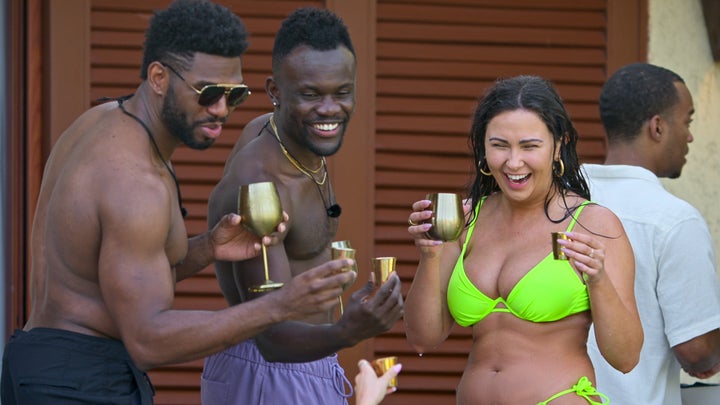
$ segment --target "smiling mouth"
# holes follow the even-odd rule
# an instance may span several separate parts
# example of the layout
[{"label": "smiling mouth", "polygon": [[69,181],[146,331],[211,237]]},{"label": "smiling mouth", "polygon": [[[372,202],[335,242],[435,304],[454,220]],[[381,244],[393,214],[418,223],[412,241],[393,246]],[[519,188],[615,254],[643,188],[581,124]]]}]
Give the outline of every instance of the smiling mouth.
[{"label": "smiling mouth", "polygon": [[337,123],[322,123],[318,124],[313,124],[313,128],[314,128],[320,131],[332,131],[336,130],[339,126],[341,124]]},{"label": "smiling mouth", "polygon": [[524,181],[528,178],[529,178],[530,174],[520,175],[516,175],[506,174],[506,177],[513,183],[520,183]]}]

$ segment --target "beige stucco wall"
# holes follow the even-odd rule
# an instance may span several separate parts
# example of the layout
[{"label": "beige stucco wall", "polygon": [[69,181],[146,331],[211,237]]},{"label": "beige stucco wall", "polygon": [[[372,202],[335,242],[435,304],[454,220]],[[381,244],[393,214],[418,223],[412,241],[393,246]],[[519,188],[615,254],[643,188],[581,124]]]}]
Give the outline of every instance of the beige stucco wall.
[{"label": "beige stucco wall", "polygon": [[[693,97],[696,111],[691,129],[695,139],[690,145],[690,151],[687,157],[688,161],[679,179],[672,180],[662,179],[665,186],[673,193],[691,203],[704,215],[715,241],[716,253],[720,251],[720,64],[713,60],[702,10],[701,0],[649,0],[649,31],[648,62],[671,69],[683,77]],[[720,264],[720,257],[716,258]]]},{"label": "beige stucco wall", "polygon": [[[695,139],[690,145],[688,160],[680,178],[674,180],[662,179],[669,191],[693,204],[705,217],[715,242],[716,262],[720,264],[720,223],[720,63],[713,60],[701,4],[701,0],[649,0],[649,29],[648,62],[671,69],[683,77],[693,97],[696,111],[691,129]],[[692,383],[693,379],[683,375],[683,382]],[[720,382],[720,374],[709,380],[716,383]]]}]

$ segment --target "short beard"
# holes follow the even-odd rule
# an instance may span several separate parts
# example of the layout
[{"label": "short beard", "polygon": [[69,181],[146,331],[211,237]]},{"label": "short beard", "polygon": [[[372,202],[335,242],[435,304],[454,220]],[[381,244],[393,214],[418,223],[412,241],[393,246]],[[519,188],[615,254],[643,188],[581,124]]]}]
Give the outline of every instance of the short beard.
[{"label": "short beard", "polygon": [[171,85],[169,86],[167,94],[164,100],[161,112],[161,119],[170,134],[176,138],[182,143],[194,150],[203,150],[209,148],[214,142],[213,138],[202,142],[197,141],[194,136],[194,131],[197,125],[189,125],[187,115],[178,108],[177,97]]}]

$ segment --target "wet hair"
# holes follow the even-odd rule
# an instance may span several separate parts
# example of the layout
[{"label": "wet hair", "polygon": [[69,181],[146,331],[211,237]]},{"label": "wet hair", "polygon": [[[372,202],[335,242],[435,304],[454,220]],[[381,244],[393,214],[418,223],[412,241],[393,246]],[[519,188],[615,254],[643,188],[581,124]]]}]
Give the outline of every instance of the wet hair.
[{"label": "wet hair", "polygon": [[567,207],[567,213],[563,218],[555,220],[549,217],[548,208],[554,191],[558,192],[563,199],[569,191],[589,200],[590,194],[587,184],[581,172],[576,149],[578,134],[558,93],[550,82],[537,76],[516,76],[516,77],[500,79],[482,95],[474,114],[470,136],[470,142],[475,160],[475,177],[470,186],[470,195],[474,207],[476,207],[480,199],[500,190],[493,177],[482,174],[480,170],[487,170],[485,143],[487,126],[493,118],[505,112],[519,110],[533,111],[544,123],[553,137],[553,150],[560,143],[560,156],[564,164],[564,172],[559,177],[555,174],[561,171],[558,162],[552,162],[553,188],[549,192],[545,202],[545,211],[551,221],[560,222],[572,214],[576,207]]},{"label": "wet hair", "polygon": [[665,68],[645,63],[636,63],[622,67],[608,79],[602,89],[599,101],[600,116],[608,138],[609,143],[633,141],[638,135],[644,123],[655,115],[661,115],[667,112],[679,102],[679,96],[675,83],[684,83],[683,79],[677,74]]},{"label": "wet hair", "polygon": [[144,81],[147,77],[147,69],[152,62],[157,61],[168,63],[177,69],[184,70],[190,69],[195,53],[202,53],[226,57],[240,57],[248,47],[247,38],[248,34],[244,25],[240,18],[227,8],[207,0],[175,0],[169,7],[163,10],[156,11],[145,34],[143,58],[140,75]]},{"label": "wet hair", "polygon": [[333,50],[340,46],[344,46],[355,56],[354,48],[347,28],[340,17],[328,10],[314,7],[297,8],[284,20],[276,35],[272,53],[272,67],[273,73],[277,73],[280,65],[287,56],[296,48],[304,45],[316,50],[323,51]]}]

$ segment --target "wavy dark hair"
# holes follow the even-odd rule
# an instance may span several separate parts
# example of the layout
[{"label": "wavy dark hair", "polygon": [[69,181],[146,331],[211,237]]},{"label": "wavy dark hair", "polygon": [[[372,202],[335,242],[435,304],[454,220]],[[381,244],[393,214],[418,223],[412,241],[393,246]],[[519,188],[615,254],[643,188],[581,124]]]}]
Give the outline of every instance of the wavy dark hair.
[{"label": "wavy dark hair", "polygon": [[344,46],[355,56],[354,48],[347,28],[343,21],[340,17],[328,10],[314,7],[303,7],[295,10],[284,20],[276,35],[272,53],[272,71],[276,74],[282,61],[297,47],[304,45],[316,50],[323,51],[335,50],[340,45]]},{"label": "wavy dark hair", "polygon": [[[486,166],[485,152],[485,141],[487,126],[493,118],[504,112],[518,110],[533,111],[546,125],[553,137],[553,150],[560,143],[560,157],[564,163],[564,172],[560,177],[553,176],[553,187],[549,191],[545,201],[545,213],[549,220],[559,223],[572,214],[578,206],[568,207],[565,198],[568,192],[575,193],[589,201],[590,191],[581,172],[576,149],[578,134],[560,97],[552,83],[540,77],[534,76],[516,76],[516,77],[500,79],[483,94],[474,115],[469,139],[475,161],[475,176],[471,184],[469,192],[474,209],[482,198],[500,190],[493,176],[484,175],[480,170]],[[560,219],[549,218],[549,204],[554,193],[558,193],[565,202],[566,214]],[[556,172],[557,163],[553,162],[552,172]]]},{"label": "wavy dark hair", "polygon": [[175,68],[185,71],[190,69],[195,53],[202,53],[226,57],[239,57],[244,53],[248,45],[247,39],[248,35],[246,28],[240,18],[227,8],[206,0],[176,0],[168,8],[155,12],[145,33],[143,57],[140,76],[144,81],[147,77],[147,69],[152,62],[159,61],[171,64]]}]

